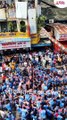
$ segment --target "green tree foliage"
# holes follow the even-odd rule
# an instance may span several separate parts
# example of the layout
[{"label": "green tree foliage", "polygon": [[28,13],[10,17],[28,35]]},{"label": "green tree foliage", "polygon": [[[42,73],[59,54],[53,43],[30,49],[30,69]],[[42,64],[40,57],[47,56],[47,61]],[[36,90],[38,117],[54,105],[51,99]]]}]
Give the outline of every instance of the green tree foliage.
[{"label": "green tree foliage", "polygon": [[13,23],[11,22],[8,23],[8,28],[10,32],[13,32]]},{"label": "green tree foliage", "polygon": [[46,18],[44,15],[42,15],[38,17],[37,20],[37,30],[40,31],[41,27],[44,27],[45,26],[45,22]]},{"label": "green tree foliage", "polygon": [[14,22],[11,21],[9,22],[8,23],[8,28],[10,32],[16,32],[17,30],[17,26],[16,22],[12,21]]}]

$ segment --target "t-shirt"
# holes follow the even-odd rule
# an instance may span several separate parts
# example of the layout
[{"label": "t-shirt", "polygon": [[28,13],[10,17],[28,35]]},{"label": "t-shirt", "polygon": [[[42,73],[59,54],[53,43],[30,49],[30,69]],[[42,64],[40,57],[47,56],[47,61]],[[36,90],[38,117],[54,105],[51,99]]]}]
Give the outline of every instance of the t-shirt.
[{"label": "t-shirt", "polygon": [[27,114],[27,109],[21,109],[21,113],[22,119],[23,120],[23,118],[26,118]]},{"label": "t-shirt", "polygon": [[57,120],[63,120],[63,117],[60,115],[58,115]]},{"label": "t-shirt", "polygon": [[25,95],[25,100],[29,101],[30,99],[30,95],[28,94]]},{"label": "t-shirt", "polygon": [[40,109],[41,101],[37,101],[37,105],[36,103],[38,109],[39,107]]},{"label": "t-shirt", "polygon": [[45,119],[46,117],[46,111],[45,110],[41,110],[40,114],[39,115],[41,119]]},{"label": "t-shirt", "polygon": [[11,109],[11,107],[9,103],[4,106],[9,112]]}]

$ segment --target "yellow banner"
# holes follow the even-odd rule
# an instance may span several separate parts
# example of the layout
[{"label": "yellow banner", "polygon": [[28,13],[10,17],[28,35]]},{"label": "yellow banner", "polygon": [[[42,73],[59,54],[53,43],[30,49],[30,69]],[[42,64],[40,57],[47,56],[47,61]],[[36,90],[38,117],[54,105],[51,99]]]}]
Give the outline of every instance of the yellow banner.
[{"label": "yellow banner", "polygon": [[39,34],[32,34],[31,37],[31,44],[37,44],[40,40],[40,38]]},{"label": "yellow banner", "polygon": [[4,32],[6,33],[2,32],[0,34],[0,38],[10,38],[17,37],[15,38],[19,37],[24,38],[29,38],[30,36],[29,37],[28,33],[20,32]]}]

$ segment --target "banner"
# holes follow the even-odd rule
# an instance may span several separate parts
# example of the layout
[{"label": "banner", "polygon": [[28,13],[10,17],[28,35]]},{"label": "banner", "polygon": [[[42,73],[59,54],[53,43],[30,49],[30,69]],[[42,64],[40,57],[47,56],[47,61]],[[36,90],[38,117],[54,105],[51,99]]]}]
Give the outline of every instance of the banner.
[{"label": "banner", "polygon": [[30,41],[28,42],[13,42],[0,44],[0,50],[15,49],[20,48],[26,48],[31,47],[31,45]]},{"label": "banner", "polygon": [[24,42],[28,41],[32,41],[31,40],[30,38],[22,38],[18,37],[20,38],[10,38],[0,39],[0,43],[4,43],[15,42],[19,42],[26,41]]},{"label": "banner", "polygon": [[37,32],[36,19],[36,9],[29,9],[28,12],[28,17],[30,28],[30,33],[32,34],[36,34]]},{"label": "banner", "polygon": [[60,35],[60,37],[59,41],[67,41],[67,34],[63,34],[65,35]]},{"label": "banner", "polygon": [[16,2],[16,18],[20,18],[27,19],[27,2]]},{"label": "banner", "polygon": [[0,8],[0,20],[5,20],[6,19],[6,15],[5,10],[3,7],[1,10]]},{"label": "banner", "polygon": [[28,33],[24,32],[1,32],[0,34],[0,38],[4,38],[7,37],[5,38],[12,37],[19,37],[26,38],[30,37]]},{"label": "banner", "polygon": [[38,34],[31,34],[31,44],[38,44],[38,43],[40,40],[40,35]]},{"label": "banner", "polygon": [[0,33],[0,43],[14,42],[18,42],[21,41],[19,42],[26,41],[31,41],[30,37],[27,33],[19,32],[11,32],[13,33],[9,32],[5,32],[7,33]]}]

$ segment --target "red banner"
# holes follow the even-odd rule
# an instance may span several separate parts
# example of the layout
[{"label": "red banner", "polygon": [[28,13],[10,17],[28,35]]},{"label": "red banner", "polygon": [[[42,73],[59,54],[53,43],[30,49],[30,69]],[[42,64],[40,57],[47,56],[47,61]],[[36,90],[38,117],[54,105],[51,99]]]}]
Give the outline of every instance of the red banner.
[{"label": "red banner", "polygon": [[11,43],[6,43],[0,44],[0,50],[10,49],[21,48],[26,48],[31,46],[30,43],[31,42],[9,42]]}]

